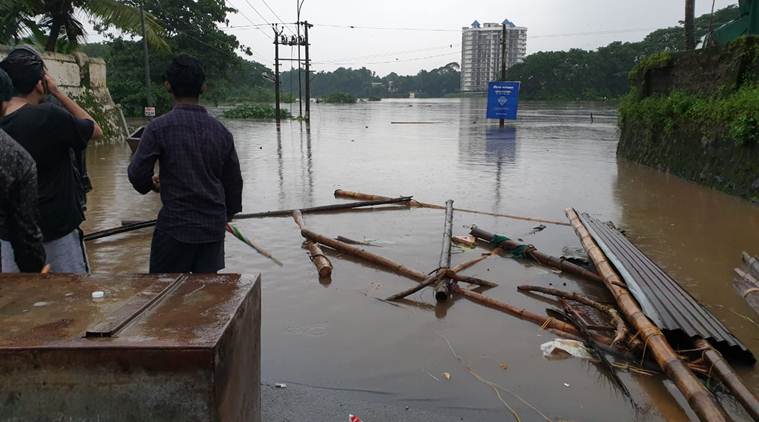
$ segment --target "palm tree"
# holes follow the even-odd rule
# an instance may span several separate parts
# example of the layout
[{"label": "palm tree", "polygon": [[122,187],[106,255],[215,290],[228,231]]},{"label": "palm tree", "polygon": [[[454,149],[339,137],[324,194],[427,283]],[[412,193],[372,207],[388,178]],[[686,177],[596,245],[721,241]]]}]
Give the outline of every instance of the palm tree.
[{"label": "palm tree", "polygon": [[[81,12],[102,28],[112,26],[127,33],[141,34],[139,6],[133,2],[138,0],[1,0],[0,9],[0,42],[18,41],[27,36],[38,39],[44,35],[45,39],[44,48],[48,51],[57,51],[61,37],[69,46],[75,46],[83,40],[85,33],[83,25],[77,17],[77,12]],[[154,16],[145,13],[145,36],[149,44],[155,48],[167,48],[163,29]]]},{"label": "palm tree", "polygon": [[685,0],[685,17],[684,22],[685,42],[685,46],[686,50],[694,50],[696,45],[695,28],[695,0]]}]

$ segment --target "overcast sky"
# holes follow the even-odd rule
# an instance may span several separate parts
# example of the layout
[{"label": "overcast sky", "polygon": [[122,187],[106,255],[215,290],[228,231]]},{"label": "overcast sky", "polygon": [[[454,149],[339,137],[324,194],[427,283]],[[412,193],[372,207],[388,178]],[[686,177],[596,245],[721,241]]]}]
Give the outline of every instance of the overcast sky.
[{"label": "overcast sky", "polygon": [[[527,43],[528,53],[575,48],[594,49],[614,41],[639,41],[655,29],[676,25],[684,16],[684,0],[381,0],[377,1],[355,0],[304,0],[301,18],[316,25],[310,30],[313,71],[332,70],[338,67],[368,67],[382,76],[388,73],[414,74],[421,69],[432,69],[460,59],[461,28],[474,22],[501,22],[506,18],[528,29]],[[231,28],[225,30],[236,35],[241,42],[254,50],[254,59],[272,68],[273,60],[272,30],[266,23],[296,22],[296,0],[225,0],[239,12],[229,16]],[[696,0],[696,16],[709,12],[712,5],[709,0]],[[715,10],[738,2],[734,0],[715,0]],[[280,47],[281,57],[290,57],[290,47]]]}]

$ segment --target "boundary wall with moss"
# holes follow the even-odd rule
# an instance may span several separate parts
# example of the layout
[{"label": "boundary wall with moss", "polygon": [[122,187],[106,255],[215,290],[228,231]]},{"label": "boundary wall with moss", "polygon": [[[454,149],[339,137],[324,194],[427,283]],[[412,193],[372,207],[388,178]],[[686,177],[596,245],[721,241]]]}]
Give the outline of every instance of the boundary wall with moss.
[{"label": "boundary wall with moss", "polygon": [[620,103],[620,140],[617,153],[620,157],[672,173],[681,177],[759,202],[759,37],[740,39],[723,48],[715,48],[672,54],[664,52],[649,57],[641,61],[630,73],[631,91]]},{"label": "boundary wall with moss", "polygon": [[[100,142],[121,142],[127,137],[127,127],[120,109],[114,102],[107,87],[106,74],[106,64],[103,59],[90,57],[82,53],[76,53],[72,55],[44,52],[42,54],[46,67],[57,83],[61,90],[74,99],[94,117],[104,131],[104,139]],[[0,60],[8,53],[9,47],[0,45]]]}]

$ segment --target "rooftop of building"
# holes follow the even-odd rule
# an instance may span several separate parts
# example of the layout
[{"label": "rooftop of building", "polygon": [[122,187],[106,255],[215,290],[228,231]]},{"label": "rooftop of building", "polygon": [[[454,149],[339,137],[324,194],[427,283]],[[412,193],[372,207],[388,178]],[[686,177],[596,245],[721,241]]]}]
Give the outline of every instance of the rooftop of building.
[{"label": "rooftop of building", "polygon": [[462,29],[467,30],[492,30],[497,28],[499,29],[505,26],[509,29],[522,30],[527,30],[527,27],[521,27],[517,26],[514,22],[508,19],[504,19],[504,21],[500,23],[492,22],[486,22],[481,24],[477,19],[467,27],[463,27]]}]

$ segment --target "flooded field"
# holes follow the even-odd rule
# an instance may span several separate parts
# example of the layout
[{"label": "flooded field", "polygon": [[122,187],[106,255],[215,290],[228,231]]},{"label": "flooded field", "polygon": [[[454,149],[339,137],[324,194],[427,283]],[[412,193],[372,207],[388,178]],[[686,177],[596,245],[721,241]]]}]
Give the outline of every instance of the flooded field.
[{"label": "flooded field", "polygon": [[[285,122],[279,134],[272,122],[226,121],[236,141],[245,180],[244,213],[336,203],[332,192],[338,188],[391,196],[409,194],[421,201],[440,203],[452,198],[459,207],[564,220],[564,208],[573,207],[614,223],[708,307],[754,352],[759,352],[759,326],[742,316],[756,317],[731,286],[731,270],[739,263],[741,250],[759,253],[759,206],[616,158],[617,123],[613,106],[602,104],[567,105],[524,103],[519,121],[502,128],[484,120],[484,101],[470,99],[416,100],[314,106],[310,133],[299,122]],[[503,400],[525,420],[544,419],[528,403],[549,417],[573,420],[675,420],[693,417],[674,386],[660,378],[619,372],[633,395],[635,406],[591,363],[579,359],[545,360],[538,346],[555,337],[534,325],[462,299],[437,307],[429,289],[412,296],[421,305],[393,305],[377,300],[412,286],[414,282],[332,253],[333,281],[320,283],[291,218],[239,221],[238,227],[270,250],[285,266],[276,266],[229,235],[226,242],[227,272],[263,273],[262,380],[267,383],[283,382],[340,391],[362,392],[374,400],[396,405],[437,410],[469,420],[496,421],[511,419],[511,414],[492,389],[471,376],[466,367],[515,394],[502,393]],[[378,242],[373,251],[426,273],[437,268],[444,213],[439,210],[407,209],[305,216],[307,226],[318,233]],[[85,233],[118,225],[123,220],[153,219],[161,204],[156,194],[141,196],[132,190],[126,177],[130,149],[124,144],[89,148],[88,165],[93,182]],[[501,284],[486,294],[542,314],[549,305],[515,291],[518,284],[550,285],[609,298],[602,289],[517,260],[494,257],[466,272]],[[552,226],[530,235],[534,223],[478,215],[455,213],[453,234],[465,234],[471,224],[526,241],[555,256],[578,254],[582,246],[570,227]],[[147,272],[151,232],[145,230],[89,242],[88,249],[93,269],[99,272]],[[738,368],[751,389],[759,390],[759,369]],[[455,249],[454,264],[476,257],[483,251]],[[720,394],[724,406],[738,419],[737,404]]]}]

